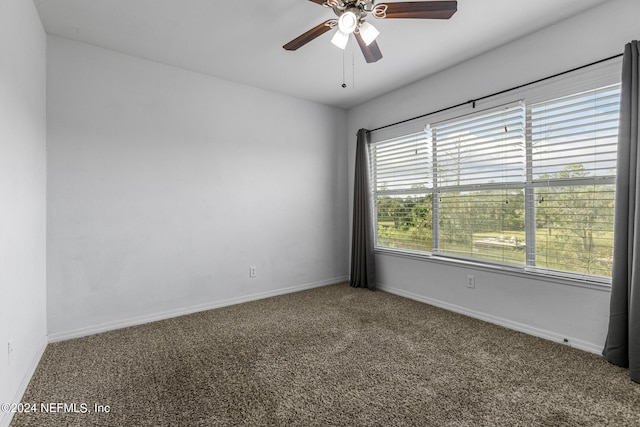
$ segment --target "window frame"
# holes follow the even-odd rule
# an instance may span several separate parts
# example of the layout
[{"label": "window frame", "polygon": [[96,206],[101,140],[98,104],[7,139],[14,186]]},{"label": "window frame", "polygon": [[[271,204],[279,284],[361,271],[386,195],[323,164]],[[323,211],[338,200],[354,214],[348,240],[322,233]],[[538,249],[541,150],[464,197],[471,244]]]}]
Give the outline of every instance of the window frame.
[{"label": "window frame", "polygon": [[[621,59],[616,59],[507,92],[470,104],[403,122],[399,125],[387,126],[378,131],[372,132],[370,148],[379,142],[423,131],[427,124],[449,121],[471,114],[476,114],[506,105],[521,102],[530,105],[600,88],[620,82]],[[598,288],[609,288],[611,281],[610,277],[558,270],[539,268],[530,263],[530,256],[536,257],[530,250],[530,244],[535,245],[535,238],[531,239],[531,234],[536,232],[535,215],[530,215],[530,210],[535,208],[535,189],[541,185],[531,179],[531,164],[526,165],[527,180],[520,188],[524,190],[525,210],[525,225],[524,229],[527,245],[525,252],[525,259],[522,265],[485,260],[481,258],[450,255],[436,252],[378,246],[378,217],[376,197],[379,193],[372,186],[370,194],[372,201],[372,217],[374,221],[374,253],[413,259],[485,269],[530,277],[534,276],[559,283]],[[437,194],[437,188],[415,192],[423,195],[432,194],[433,236],[432,250],[436,247],[439,236],[437,219],[438,207],[435,201]],[[616,178],[601,180],[601,184],[612,184]],[[530,150],[531,146],[527,140],[525,149]],[[563,181],[560,185],[568,185],[569,181]],[[527,153],[528,163],[532,157]],[[438,186],[434,178],[433,187]],[[597,176],[592,180],[599,180]]]}]

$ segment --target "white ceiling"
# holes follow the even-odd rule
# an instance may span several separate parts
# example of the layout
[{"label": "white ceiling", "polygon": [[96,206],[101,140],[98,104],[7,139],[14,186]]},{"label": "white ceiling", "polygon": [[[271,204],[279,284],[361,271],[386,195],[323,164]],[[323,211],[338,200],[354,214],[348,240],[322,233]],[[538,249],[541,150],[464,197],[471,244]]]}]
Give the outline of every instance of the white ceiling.
[{"label": "white ceiling", "polygon": [[[344,52],[329,42],[333,32],[327,33],[296,51],[284,51],[283,45],[323,21],[335,17],[332,11],[308,0],[106,0],[35,0],[45,29],[48,33],[209,75],[334,106],[348,108],[415,81],[598,5],[609,0],[459,0],[457,13],[449,20],[367,19],[382,32],[377,40],[384,58],[376,63],[366,64],[354,39]],[[348,88],[342,88],[343,78]]]}]

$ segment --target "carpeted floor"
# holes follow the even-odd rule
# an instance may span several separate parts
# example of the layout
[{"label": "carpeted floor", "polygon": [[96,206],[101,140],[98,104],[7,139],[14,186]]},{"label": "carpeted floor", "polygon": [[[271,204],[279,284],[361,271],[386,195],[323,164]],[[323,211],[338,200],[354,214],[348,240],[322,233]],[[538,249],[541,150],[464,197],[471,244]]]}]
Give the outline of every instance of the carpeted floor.
[{"label": "carpeted floor", "polygon": [[[37,413],[17,413],[11,426],[473,426],[640,426],[640,386],[630,381],[625,370],[610,365],[600,357],[383,292],[371,292],[339,284],[49,345],[22,401],[37,404]],[[110,410],[96,413],[95,404]],[[42,405],[55,411],[43,412]]]}]

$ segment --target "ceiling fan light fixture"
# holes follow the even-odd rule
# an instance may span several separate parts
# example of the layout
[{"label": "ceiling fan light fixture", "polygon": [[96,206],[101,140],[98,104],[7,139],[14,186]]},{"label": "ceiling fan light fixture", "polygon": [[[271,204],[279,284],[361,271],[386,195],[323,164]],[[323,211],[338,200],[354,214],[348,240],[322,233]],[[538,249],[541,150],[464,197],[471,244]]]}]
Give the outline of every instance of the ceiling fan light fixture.
[{"label": "ceiling fan light fixture", "polygon": [[360,24],[359,31],[360,35],[367,46],[369,46],[372,42],[376,40],[377,36],[381,33],[372,25],[367,22],[363,22]]},{"label": "ceiling fan light fixture", "polygon": [[349,39],[349,34],[345,33],[339,29],[338,29],[332,39],[331,42],[338,47],[344,50],[345,49]]},{"label": "ceiling fan light fixture", "polygon": [[341,31],[346,34],[350,34],[354,32],[358,25],[359,19],[357,15],[353,12],[349,10],[340,15],[338,22],[338,26]]},{"label": "ceiling fan light fixture", "polygon": [[378,62],[383,56],[376,41],[379,31],[365,21],[369,14],[378,19],[410,18],[415,19],[450,19],[457,11],[458,0],[434,1],[430,0],[412,1],[397,1],[390,3],[375,4],[376,0],[309,0],[315,3],[331,9],[338,19],[329,19],[304,33],[283,46],[284,49],[289,51],[296,50],[329,31],[337,26],[339,30],[333,36],[332,43],[344,50],[348,43],[349,35],[354,33],[358,45],[367,63]]}]

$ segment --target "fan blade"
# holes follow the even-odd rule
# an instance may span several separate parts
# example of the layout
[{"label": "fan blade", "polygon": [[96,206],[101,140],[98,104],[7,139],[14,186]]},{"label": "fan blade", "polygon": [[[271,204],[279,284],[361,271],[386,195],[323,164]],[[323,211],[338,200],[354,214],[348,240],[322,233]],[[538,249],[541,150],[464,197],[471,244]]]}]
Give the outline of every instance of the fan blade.
[{"label": "fan blade", "polygon": [[311,1],[317,4],[322,5],[324,4],[326,0],[308,0]]},{"label": "fan blade", "polygon": [[368,47],[359,33],[353,33],[361,49],[367,63],[371,63],[376,62],[381,59],[382,59],[382,55],[378,45],[376,41],[373,41]]},{"label": "fan blade", "polygon": [[385,3],[377,4],[374,9],[374,15],[378,18],[402,18],[425,19],[449,19],[457,10],[457,1],[418,1],[414,2],[405,2]]},{"label": "fan blade", "polygon": [[332,19],[324,22],[320,24],[291,41],[283,46],[284,50],[289,50],[291,51],[296,50],[301,47],[323,34],[330,30],[336,25],[337,21],[338,20]]}]

